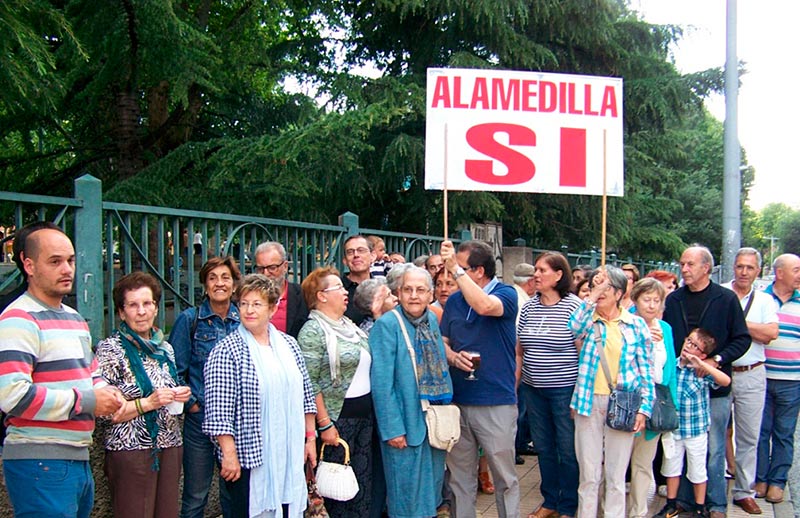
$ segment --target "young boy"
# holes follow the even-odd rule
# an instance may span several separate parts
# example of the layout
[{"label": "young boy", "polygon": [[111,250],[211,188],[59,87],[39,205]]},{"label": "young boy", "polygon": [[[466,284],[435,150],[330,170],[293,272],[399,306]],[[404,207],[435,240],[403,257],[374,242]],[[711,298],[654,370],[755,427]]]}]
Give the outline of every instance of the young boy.
[{"label": "young boy", "polygon": [[367,240],[376,259],[370,266],[370,276],[372,277],[385,276],[391,268],[393,264],[390,259],[386,251],[385,243],[383,239],[374,235],[369,235]]},{"label": "young boy", "polygon": [[705,506],[707,479],[706,460],[710,419],[710,387],[727,386],[732,382],[727,374],[703,361],[715,347],[715,339],[707,330],[696,328],[688,335],[684,342],[677,366],[677,384],[679,428],[673,432],[665,434],[662,438],[664,449],[664,458],[662,466],[662,473],[667,479],[667,502],[663,509],[652,518],[672,518],[678,516],[680,511],[676,501],[683,464],[684,452],[687,460],[687,478],[693,485],[695,500],[695,516],[708,517],[709,513]]}]

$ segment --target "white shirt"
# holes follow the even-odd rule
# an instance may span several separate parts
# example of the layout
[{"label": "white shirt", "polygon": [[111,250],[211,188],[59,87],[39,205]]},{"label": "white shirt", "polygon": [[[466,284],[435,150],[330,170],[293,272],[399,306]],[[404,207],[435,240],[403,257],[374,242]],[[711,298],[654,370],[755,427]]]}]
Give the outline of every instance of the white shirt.
[{"label": "white shirt", "polygon": [[[751,285],[750,293],[740,299],[740,303],[743,310],[745,309],[751,297],[755,297],[746,318],[747,322],[763,324],[778,322],[777,312],[778,308],[777,302],[770,296],[763,292],[754,290]],[[751,345],[747,352],[741,357],[732,363],[733,366],[747,366],[766,361],[764,349],[765,344],[752,340]],[[721,286],[733,290],[732,281]]]}]

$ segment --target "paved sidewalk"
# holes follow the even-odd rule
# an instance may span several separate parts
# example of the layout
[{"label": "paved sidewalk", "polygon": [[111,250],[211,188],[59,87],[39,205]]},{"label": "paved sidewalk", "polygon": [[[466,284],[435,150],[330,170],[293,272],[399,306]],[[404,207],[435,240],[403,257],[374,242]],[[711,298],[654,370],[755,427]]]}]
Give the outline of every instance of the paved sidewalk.
[{"label": "paved sidewalk", "polygon": [[[532,456],[526,456],[524,465],[516,466],[521,488],[521,518],[525,517],[540,506],[543,500],[539,491],[540,475],[537,458]],[[762,518],[792,518],[794,515],[788,486],[784,502],[780,504],[771,504],[762,499],[756,500],[764,513],[760,515],[750,515],[729,501],[727,518],[748,518],[755,516]],[[480,492],[477,503],[477,516],[484,518],[494,518],[498,517],[494,499],[494,495],[485,495]],[[658,512],[665,503],[665,499],[657,496],[654,491],[650,497],[650,517]]]}]

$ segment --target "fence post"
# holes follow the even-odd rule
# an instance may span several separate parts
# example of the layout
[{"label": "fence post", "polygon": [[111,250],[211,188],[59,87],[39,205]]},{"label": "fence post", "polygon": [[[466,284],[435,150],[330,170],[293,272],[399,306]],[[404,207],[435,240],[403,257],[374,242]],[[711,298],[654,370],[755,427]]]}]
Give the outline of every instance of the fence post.
[{"label": "fence post", "polygon": [[338,217],[339,222],[339,226],[346,227],[344,240],[345,240],[352,236],[360,233],[359,222],[359,216],[353,213],[348,211]]},{"label": "fence post", "polygon": [[[77,309],[87,322],[95,343],[105,337],[104,328],[102,254],[103,250],[102,227],[102,182],[88,173],[75,180],[75,197],[84,204],[76,210],[75,221],[76,275],[76,287]],[[107,253],[113,253],[112,249]]]}]

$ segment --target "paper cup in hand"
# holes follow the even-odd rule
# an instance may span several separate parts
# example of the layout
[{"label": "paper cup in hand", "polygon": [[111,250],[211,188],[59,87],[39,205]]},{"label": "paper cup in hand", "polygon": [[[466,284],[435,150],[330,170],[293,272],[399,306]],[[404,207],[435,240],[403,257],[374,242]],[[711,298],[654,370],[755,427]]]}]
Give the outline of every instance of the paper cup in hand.
[{"label": "paper cup in hand", "polygon": [[178,415],[183,413],[184,403],[178,401],[174,401],[166,405],[168,412],[172,415]]}]

